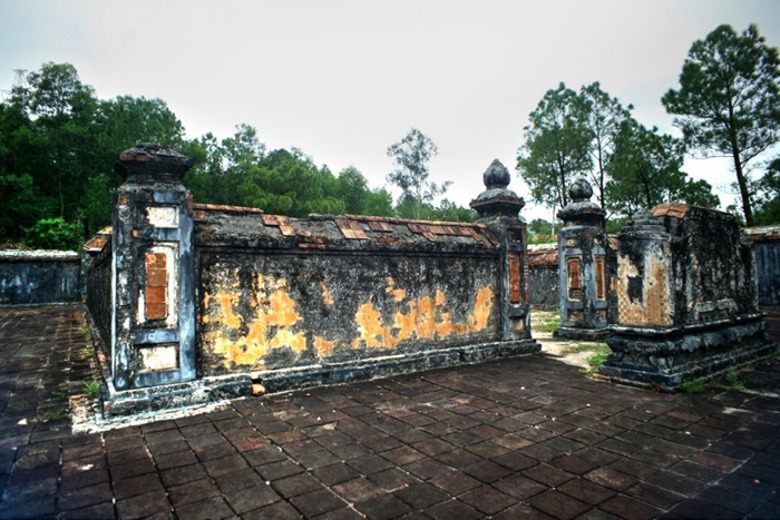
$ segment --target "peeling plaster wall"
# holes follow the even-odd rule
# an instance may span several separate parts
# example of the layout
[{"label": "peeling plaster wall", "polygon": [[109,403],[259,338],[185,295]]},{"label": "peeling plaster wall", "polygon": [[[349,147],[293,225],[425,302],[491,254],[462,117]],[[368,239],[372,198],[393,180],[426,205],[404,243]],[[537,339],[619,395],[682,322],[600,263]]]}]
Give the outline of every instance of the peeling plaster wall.
[{"label": "peeling plaster wall", "polygon": [[325,361],[346,361],[414,351],[498,340],[497,310],[495,277],[497,258],[437,256],[391,254],[387,255],[367,254],[225,255],[210,251],[201,255],[200,319],[202,324],[200,337],[200,371],[206,375],[311,365]]}]

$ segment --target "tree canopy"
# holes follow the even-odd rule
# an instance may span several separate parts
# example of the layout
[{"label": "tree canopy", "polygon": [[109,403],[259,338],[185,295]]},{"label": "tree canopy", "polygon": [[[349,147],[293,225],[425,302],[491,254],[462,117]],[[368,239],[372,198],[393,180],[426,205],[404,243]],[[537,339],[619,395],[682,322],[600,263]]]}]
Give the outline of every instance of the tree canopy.
[{"label": "tree canopy", "polygon": [[438,148],[432,140],[416,128],[412,128],[401,140],[389,146],[386,154],[393,159],[397,168],[387,176],[388,182],[400,188],[402,192],[397,208],[401,216],[420,219],[425,205],[430,205],[437,196],[444,195],[452,182],[446,182],[440,185],[429,180],[429,173],[428,162],[438,154]]},{"label": "tree canopy", "polygon": [[[73,247],[111,221],[113,192],[122,180],[113,172],[117,153],[140,142],[151,142],[170,147],[195,159],[195,166],[182,180],[199,202],[260,207],[268,212],[300,217],[313,213],[340,214],[344,213],[389,216],[408,213],[404,204],[394,207],[391,193],[384,188],[372,189],[363,174],[352,165],[335,175],[326,165],[317,166],[312,158],[297,148],[268,151],[251,125],[238,124],[234,135],[220,140],[210,132],[196,139],[186,139],[184,126],[163,100],[129,96],[100,100],[91,86],[82,83],[75,68],[69,64],[46,63],[38,71],[28,74],[0,104],[0,195],[4,203],[0,208],[0,243],[25,243],[32,246]],[[427,183],[427,162],[436,147],[421,134],[415,135],[411,145],[420,145],[407,160],[415,175],[408,187],[416,203],[413,213],[420,218],[460,220],[475,220],[472,211],[445,200],[438,206],[433,205],[430,195],[443,193],[438,185]]]},{"label": "tree canopy", "polygon": [[780,138],[780,62],[777,49],[768,46],[755,25],[751,25],[740,36],[730,25],[721,25],[707,35],[706,39],[694,42],[683,65],[679,80],[681,88],[669,90],[661,99],[668,112],[676,115],[675,124],[682,129],[687,145],[706,156],[726,156],[732,159],[745,220],[749,226],[753,223],[753,206],[748,167],[752,161],[777,143]]}]

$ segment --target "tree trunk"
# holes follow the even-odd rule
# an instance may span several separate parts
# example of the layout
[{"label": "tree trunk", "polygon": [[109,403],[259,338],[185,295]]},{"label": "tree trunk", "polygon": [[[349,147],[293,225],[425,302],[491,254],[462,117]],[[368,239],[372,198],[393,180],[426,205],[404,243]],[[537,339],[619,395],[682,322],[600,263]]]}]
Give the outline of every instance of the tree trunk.
[{"label": "tree trunk", "polygon": [[751,207],[750,196],[747,185],[747,181],[744,175],[738,152],[735,148],[734,144],[732,144],[733,148],[733,154],[735,170],[737,177],[746,224],[749,228],[753,223],[752,209]]},{"label": "tree trunk", "polygon": [[740,158],[739,149],[737,143],[737,138],[733,123],[735,118],[732,100],[732,96],[729,96],[729,120],[728,124],[729,136],[737,181],[739,186],[745,220],[747,227],[752,226],[753,222],[752,210],[750,200],[750,196],[747,185],[747,181],[744,174]]}]

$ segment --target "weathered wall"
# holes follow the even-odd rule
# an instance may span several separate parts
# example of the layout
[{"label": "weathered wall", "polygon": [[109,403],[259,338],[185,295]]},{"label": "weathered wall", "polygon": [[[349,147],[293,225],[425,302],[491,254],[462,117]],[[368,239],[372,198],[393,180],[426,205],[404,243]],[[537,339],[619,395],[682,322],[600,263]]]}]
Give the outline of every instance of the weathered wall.
[{"label": "weathered wall", "polygon": [[[87,281],[86,302],[92,321],[97,328],[103,341],[108,342],[111,338],[112,297],[111,284],[111,272],[112,250],[110,241],[104,238],[96,237],[91,242],[95,243],[92,250],[93,257],[89,261],[87,269]],[[90,250],[85,247],[89,255]]]},{"label": "weathered wall", "polygon": [[559,307],[559,281],[558,248],[557,244],[551,244],[528,245],[529,294],[529,302],[532,306],[550,309]]},{"label": "weathered wall", "polygon": [[501,340],[499,322],[499,250],[484,226],[467,224],[437,224],[371,217],[316,217],[312,219],[294,219],[257,213],[244,208],[205,208],[197,212],[196,241],[199,288],[199,374],[210,375],[306,366],[326,362],[342,362]]},{"label": "weathered wall", "polygon": [[81,301],[80,283],[80,260],[78,254],[73,252],[47,251],[3,250],[0,254],[0,305],[14,305],[60,303]]},{"label": "weathered wall", "polygon": [[766,226],[764,227],[749,228],[745,230],[753,241],[758,281],[759,303],[763,306],[780,306],[780,226]]},{"label": "weathered wall", "polygon": [[105,370],[111,374],[104,410],[112,414],[167,407],[266,390],[271,391],[336,382],[539,351],[540,345],[530,338],[525,228],[516,216],[524,201],[505,188],[511,176],[496,160],[485,174],[487,190],[478,199],[479,223],[431,222],[380,217],[315,215],[300,219],[265,214],[261,209],[195,204],[180,180],[193,161],[175,152],[155,145],[140,144],[118,155],[117,171],[126,181],[118,188],[110,240],[105,237],[87,249],[93,257],[89,270],[91,313],[109,344]]},{"label": "weathered wall", "polygon": [[215,252],[201,253],[201,345],[200,370],[206,375],[311,365],[325,361],[344,361],[473,343],[497,340],[496,283],[496,258],[470,258],[366,254],[288,254],[266,255],[259,251],[254,254],[222,254]]},{"label": "weathered wall", "polygon": [[631,223],[622,230],[619,237],[616,293],[619,309],[619,323],[612,326],[607,342],[613,352],[598,371],[604,377],[644,385],[656,385],[665,390],[676,390],[685,380],[708,376],[771,355],[776,349],[765,332],[766,326],[758,309],[758,293],[755,263],[751,242],[739,228],[733,216],[719,211],[680,204],[664,204],[634,216]]}]

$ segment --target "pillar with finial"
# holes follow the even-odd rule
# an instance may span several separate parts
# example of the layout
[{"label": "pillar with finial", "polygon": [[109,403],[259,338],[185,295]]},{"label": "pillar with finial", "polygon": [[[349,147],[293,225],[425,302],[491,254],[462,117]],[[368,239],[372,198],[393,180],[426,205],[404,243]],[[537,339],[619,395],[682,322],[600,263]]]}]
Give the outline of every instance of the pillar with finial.
[{"label": "pillar with finial", "polygon": [[499,264],[499,294],[502,340],[531,339],[530,318],[530,307],[528,303],[528,278],[526,225],[519,219],[519,212],[525,205],[524,200],[508,188],[510,177],[508,169],[496,158],[482,176],[486,189],[470,202],[470,207],[477,211],[479,215],[478,223],[485,225],[500,242],[501,258]]},{"label": "pillar with finial", "polygon": [[113,393],[157,385],[190,381],[196,378],[195,359],[195,324],[192,196],[180,180],[193,164],[193,160],[174,151],[155,144],[138,144],[118,155],[115,168],[124,181],[116,192],[112,234],[113,270],[113,289],[111,359],[112,398],[119,407]]},{"label": "pillar with finial", "polygon": [[558,235],[561,327],[555,332],[558,336],[577,339],[599,339],[605,337],[608,321],[608,313],[609,301],[607,289],[607,261],[608,247],[604,224],[606,212],[590,200],[594,190],[585,178],[577,178],[571,185],[569,191],[571,202],[557,214],[564,224]]}]

